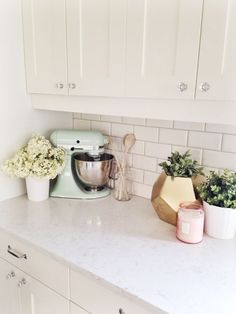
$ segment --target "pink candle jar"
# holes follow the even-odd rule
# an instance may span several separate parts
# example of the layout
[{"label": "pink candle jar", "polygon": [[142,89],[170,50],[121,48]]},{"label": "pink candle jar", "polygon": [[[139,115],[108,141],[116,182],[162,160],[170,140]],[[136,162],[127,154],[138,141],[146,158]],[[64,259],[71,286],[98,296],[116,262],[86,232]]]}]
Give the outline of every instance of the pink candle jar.
[{"label": "pink candle jar", "polygon": [[204,212],[202,208],[195,209],[187,208],[180,208],[178,213],[176,235],[178,239],[184,242],[189,243],[197,243],[201,242],[203,238],[204,216]]}]

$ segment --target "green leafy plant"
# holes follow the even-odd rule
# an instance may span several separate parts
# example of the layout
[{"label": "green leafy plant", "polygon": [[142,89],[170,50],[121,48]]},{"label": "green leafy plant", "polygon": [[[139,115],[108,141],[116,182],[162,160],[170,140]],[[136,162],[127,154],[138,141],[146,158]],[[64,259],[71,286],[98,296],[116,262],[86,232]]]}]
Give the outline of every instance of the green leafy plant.
[{"label": "green leafy plant", "polygon": [[236,209],[236,173],[228,170],[224,170],[223,174],[220,175],[213,171],[211,171],[209,176],[206,177],[206,181],[204,182],[197,188],[199,192],[200,198],[209,204],[220,207],[231,208]]},{"label": "green leafy plant", "polygon": [[163,169],[166,174],[166,175],[174,177],[185,177],[190,178],[197,175],[204,175],[202,169],[203,171],[203,167],[200,166],[196,160],[191,159],[191,154],[189,150],[182,154],[181,154],[177,151],[173,153],[168,157],[168,161],[163,162],[159,164]]}]

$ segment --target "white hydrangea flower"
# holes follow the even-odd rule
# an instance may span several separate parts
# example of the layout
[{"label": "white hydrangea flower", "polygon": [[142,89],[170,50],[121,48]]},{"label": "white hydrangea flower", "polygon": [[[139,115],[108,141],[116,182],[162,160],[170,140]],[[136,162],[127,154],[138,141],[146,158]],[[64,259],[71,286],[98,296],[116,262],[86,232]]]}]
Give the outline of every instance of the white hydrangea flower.
[{"label": "white hydrangea flower", "polygon": [[13,177],[25,178],[29,176],[32,176],[40,178],[44,178],[53,179],[63,170],[65,162],[65,152],[63,148],[58,148],[52,147],[51,143],[43,136],[38,134],[33,134],[28,143],[21,148],[12,159],[6,160],[3,165],[4,172]]}]

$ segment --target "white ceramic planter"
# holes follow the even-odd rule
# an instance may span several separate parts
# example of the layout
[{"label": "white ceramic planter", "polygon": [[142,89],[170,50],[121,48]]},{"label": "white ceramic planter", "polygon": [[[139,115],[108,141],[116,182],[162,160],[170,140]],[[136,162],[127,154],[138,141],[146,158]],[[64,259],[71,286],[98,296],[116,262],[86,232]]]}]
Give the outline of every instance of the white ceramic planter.
[{"label": "white ceramic planter", "polygon": [[208,203],[204,202],[205,220],[205,232],[210,236],[221,239],[231,239],[235,236],[236,228],[236,209],[226,208],[222,208],[217,206],[209,205]]},{"label": "white ceramic planter", "polygon": [[41,179],[34,177],[30,177],[26,178],[26,186],[28,198],[29,200],[37,202],[39,201],[43,201],[49,198],[49,179]]}]

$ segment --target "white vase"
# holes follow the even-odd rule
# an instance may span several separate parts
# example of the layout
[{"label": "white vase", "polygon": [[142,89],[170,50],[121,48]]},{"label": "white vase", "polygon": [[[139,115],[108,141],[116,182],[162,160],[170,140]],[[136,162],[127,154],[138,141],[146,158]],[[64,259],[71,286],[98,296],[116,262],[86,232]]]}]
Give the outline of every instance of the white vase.
[{"label": "white vase", "polygon": [[210,205],[204,201],[204,205],[203,205],[205,213],[205,230],[206,234],[215,238],[224,239],[231,239],[235,236],[236,228],[236,209],[217,207],[219,206]]},{"label": "white vase", "polygon": [[27,177],[26,180],[26,187],[27,191],[28,199],[35,202],[47,200],[49,196],[49,179],[42,179],[35,177]]}]

